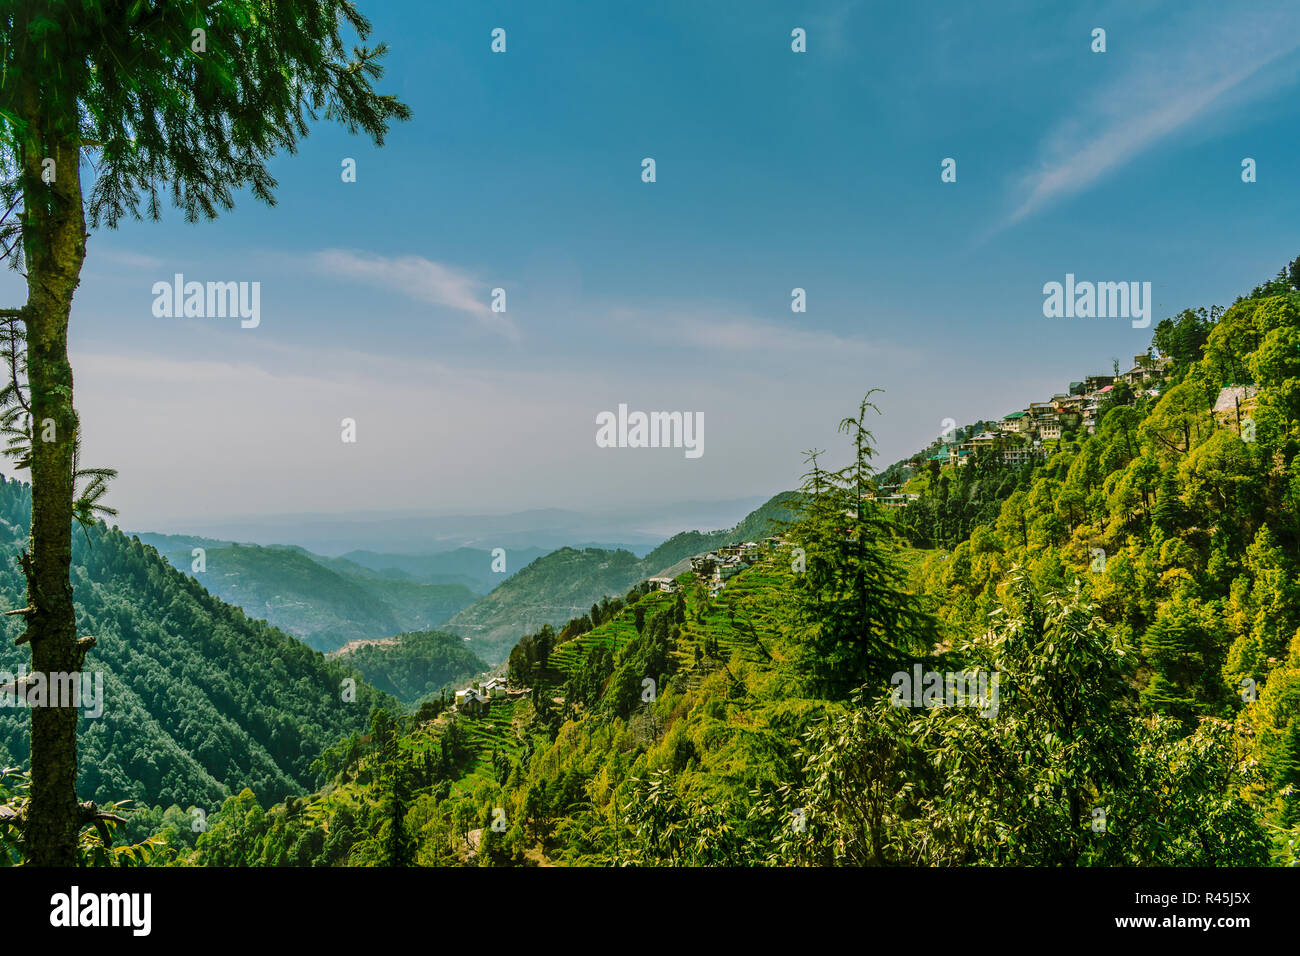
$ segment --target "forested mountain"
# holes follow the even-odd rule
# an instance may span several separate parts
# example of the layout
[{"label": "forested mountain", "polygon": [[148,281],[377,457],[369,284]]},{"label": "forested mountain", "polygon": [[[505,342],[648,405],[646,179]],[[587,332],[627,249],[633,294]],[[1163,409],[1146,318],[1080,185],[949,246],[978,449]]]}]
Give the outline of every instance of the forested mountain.
[{"label": "forested mountain", "polygon": [[452,617],[446,624],[446,629],[470,639],[469,646],[492,666],[501,662],[522,633],[570,619],[604,596],[624,591],[643,576],[643,562],[630,552],[619,550],[561,548],[533,562],[489,594]]},{"label": "forested mountain", "polygon": [[[74,536],[72,574],[79,632],[97,639],[87,659],[87,671],[103,673],[103,714],[97,718],[81,717],[79,794],[98,801],[134,799],[143,803],[214,809],[227,794],[247,787],[268,801],[312,788],[316,778],[309,767],[327,745],[365,726],[372,706],[392,699],[361,683],[351,704],[341,700],[342,681],[353,673],[289,636],[208,594],[197,582],[171,567],[154,549],[101,524]],[[0,483],[0,601],[6,610],[24,606],[25,585],[16,559],[26,542],[31,500],[27,486],[11,480]],[[0,711],[0,760],[7,766],[23,765],[28,755],[28,713],[7,696]],[[27,667],[28,648],[13,646],[23,627],[19,616],[0,617],[0,669],[16,674]]]},{"label": "forested mountain", "polygon": [[548,625],[557,626],[576,616],[604,597],[621,594],[643,579],[657,575],[686,558],[725,544],[758,539],[770,534],[790,515],[795,493],[779,493],[733,528],[710,532],[691,531],[679,533],[640,559],[628,551],[564,548],[536,560],[486,596],[452,617],[445,628],[470,638],[472,649],[491,664],[500,664],[521,635]]},{"label": "forested mountain", "polygon": [[[889,706],[888,687],[872,701],[829,696],[809,658],[838,644],[807,640],[805,613],[825,598],[803,592],[786,548],[734,578],[714,602],[684,576],[681,596],[637,591],[562,629],[541,659],[512,661],[512,679],[535,687],[531,699],[500,704],[483,716],[453,716],[433,710],[404,719],[378,715],[368,740],[352,737],[322,759],[334,774],[332,786],[306,801],[263,809],[250,793],[232,797],[197,843],[178,832],[181,859],[207,865],[537,865],[989,864],[1264,862],[1268,837],[1237,793],[1239,775],[1218,723],[1185,739],[1175,724],[1142,719],[1131,713],[1117,677],[1123,661],[1101,635],[1055,613],[1036,626],[1047,641],[1005,648],[998,721],[960,707],[910,712]],[[1067,732],[1075,679],[1084,682],[1098,739],[1081,741],[1071,764],[1051,752],[1050,740]],[[900,634],[896,665],[956,668],[971,658],[929,654],[912,643],[925,629]],[[1105,840],[1091,836],[1089,813],[1098,799],[1124,824]],[[1050,648],[1068,633],[1074,639],[1072,680],[1042,688],[1071,658]],[[1006,629],[1021,628],[1037,611],[1026,605],[1007,618]]]},{"label": "forested mountain", "polygon": [[401,633],[396,636],[345,648],[333,659],[359,672],[368,684],[408,704],[416,704],[421,700],[486,672],[489,666],[474,654],[460,636],[434,631]]},{"label": "forested mountain", "polygon": [[[421,630],[438,626],[480,596],[462,584],[441,584],[412,580],[397,573],[388,576],[343,559],[322,558],[296,547],[237,544],[173,536],[146,536],[146,540],[155,540],[163,555],[179,570],[193,575],[211,593],[298,637],[317,650],[334,650],[353,640],[388,636],[404,630]],[[204,548],[202,571],[195,568],[193,548]]]},{"label": "forested mountain", "polygon": [[428,708],[407,719],[377,713],[369,739],[354,736],[321,759],[333,785],[302,803],[264,809],[250,793],[230,798],[211,830],[180,858],[200,863],[572,864],[1285,865],[1300,862],[1300,558],[1300,268],[1294,267],[1224,312],[1189,311],[1156,327],[1155,346],[1175,359],[1165,388],[1103,409],[1094,433],[1061,444],[952,550],[908,550],[898,533],[907,523],[873,503],[866,401],[849,424],[850,464],[834,471],[813,460],[787,539],[713,596],[688,570],[676,595],[636,587],[567,622],[526,636],[510,654],[509,680],[533,693],[468,715]]},{"label": "forested mountain", "polygon": [[936,600],[939,615],[950,633],[976,635],[1000,600],[1013,567],[1043,586],[1077,581],[1080,592],[1138,663],[1130,679],[1145,710],[1173,719],[1189,730],[1211,718],[1236,725],[1236,744],[1259,772],[1249,791],[1261,811],[1292,827],[1300,820],[1296,802],[1288,797],[1300,783],[1300,412],[1300,303],[1294,267],[1222,313],[1189,310],[1157,327],[1155,341],[1175,359],[1173,377],[1160,396],[1109,409],[1094,435],[1061,450],[1036,472],[1030,486],[1009,496],[995,520],[984,523],[950,553],[936,553],[925,561],[918,581]]},{"label": "forested mountain", "polygon": [[[426,584],[459,584],[478,594],[486,593],[524,566],[550,550],[545,548],[531,547],[507,550],[504,570],[488,549],[460,547],[445,551],[417,554],[397,554],[355,549],[337,557],[327,556],[297,545],[271,544],[264,547],[296,551],[310,558],[318,564],[342,574],[355,577],[416,582]],[[137,535],[143,543],[153,546],[184,570],[190,570],[190,551],[197,546],[211,550],[229,547],[236,544],[254,546],[252,542],[208,538],[197,535],[142,532]]]}]

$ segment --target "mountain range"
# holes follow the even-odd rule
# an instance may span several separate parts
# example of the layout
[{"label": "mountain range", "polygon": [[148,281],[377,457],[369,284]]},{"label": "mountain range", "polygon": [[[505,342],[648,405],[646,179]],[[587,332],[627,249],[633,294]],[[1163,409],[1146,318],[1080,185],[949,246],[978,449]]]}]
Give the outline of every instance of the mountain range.
[{"label": "mountain range", "polygon": [[[684,531],[662,542],[642,557],[624,548],[563,547],[542,554],[536,547],[504,552],[505,571],[495,571],[493,552],[467,547],[420,556],[354,550],[336,558],[319,555],[299,546],[247,544],[188,535],[141,534],[141,541],[157,548],[177,569],[191,574],[212,593],[324,651],[336,651],[351,642],[389,637],[399,633],[440,629],[467,638],[472,651],[493,667],[503,662],[518,638],[546,624],[562,624],[605,596],[622,594],[639,581],[669,570],[687,558],[720,545],[763,537],[789,516],[794,494],[787,491],[768,500],[733,527],[715,531]],[[195,548],[203,549],[203,570],[196,570]]]},{"label": "mountain range", "polygon": [[336,650],[351,641],[390,636],[402,631],[418,631],[433,628],[478,599],[488,588],[491,554],[463,548],[421,563],[425,559],[358,553],[377,568],[342,558],[324,558],[299,547],[250,545],[193,537],[144,534],[141,542],[155,546],[174,567],[197,578],[209,591],[297,637],[319,651]]},{"label": "mountain range", "polygon": [[[637,504],[606,511],[590,512],[551,508],[540,508],[503,514],[471,514],[424,512],[356,512],[352,513],[201,518],[188,517],[172,523],[183,534],[267,545],[289,541],[320,555],[343,556],[358,550],[393,555],[425,555],[469,548],[490,552],[497,548],[522,552],[533,549],[542,554],[564,546],[624,549],[643,555],[681,527],[730,527],[763,502],[762,496],[731,499],[679,502],[668,505]],[[525,562],[510,560],[511,567],[522,567]]]},{"label": "mountain range", "polygon": [[[372,706],[397,703],[358,680],[356,672],[208,592],[197,580],[174,569],[155,549],[100,522],[74,534],[71,572],[79,633],[97,640],[84,667],[103,681],[102,716],[82,716],[79,732],[79,793],[83,798],[193,807],[214,811],[225,797],[246,788],[272,801],[310,788],[316,779],[310,765],[339,737],[365,729]],[[27,542],[31,505],[29,485],[0,477],[0,611],[25,607],[26,585],[17,558]],[[25,765],[29,755],[28,712],[10,695],[0,699],[0,761],[5,766]],[[0,617],[0,671],[17,676],[29,664],[28,648],[14,645],[24,626],[19,615]]]}]

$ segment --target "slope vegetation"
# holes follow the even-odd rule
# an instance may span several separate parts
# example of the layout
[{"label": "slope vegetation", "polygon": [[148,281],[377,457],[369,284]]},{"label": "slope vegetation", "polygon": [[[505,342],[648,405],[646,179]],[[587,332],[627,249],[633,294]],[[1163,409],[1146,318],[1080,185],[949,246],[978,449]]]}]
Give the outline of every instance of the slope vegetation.
[{"label": "slope vegetation", "polygon": [[[72,577],[80,633],[97,638],[86,667],[103,675],[103,715],[81,717],[79,795],[99,801],[126,799],[215,810],[225,796],[246,787],[270,801],[309,789],[317,781],[309,766],[328,745],[364,726],[371,707],[391,699],[361,683],[353,703],[342,701],[342,681],[353,674],[297,640],[209,594],[196,581],[172,568],[155,550],[102,524],[74,537]],[[13,480],[0,482],[0,605],[9,610],[25,605],[25,584],[16,559],[25,544],[30,511],[29,487]],[[6,697],[0,710],[0,762],[22,766],[28,758],[28,714]],[[0,618],[0,669],[16,675],[27,667],[28,649],[13,646],[22,628],[18,616]]]},{"label": "slope vegetation", "polygon": [[[351,641],[437,627],[479,597],[463,584],[436,584],[385,575],[341,559],[321,558],[300,548],[218,543],[194,544],[192,540],[167,536],[156,536],[164,556],[179,570],[190,574],[215,595],[307,642],[311,647],[329,652]],[[205,547],[204,568],[195,569],[192,547]]]},{"label": "slope vegetation", "polygon": [[788,492],[773,497],[732,529],[709,532],[690,531],[677,534],[639,560],[632,552],[565,548],[537,559],[485,597],[453,616],[445,627],[470,639],[473,649],[492,665],[501,663],[521,636],[547,625],[557,626],[579,615],[606,596],[621,595],[640,580],[659,575],[689,557],[723,545],[764,538],[791,517],[791,508],[798,496]]}]

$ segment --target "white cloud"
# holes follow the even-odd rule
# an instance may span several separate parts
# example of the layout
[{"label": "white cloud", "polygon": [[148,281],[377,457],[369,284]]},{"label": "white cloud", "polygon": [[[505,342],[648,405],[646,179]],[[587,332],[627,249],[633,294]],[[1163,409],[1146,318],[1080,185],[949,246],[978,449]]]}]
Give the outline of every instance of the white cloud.
[{"label": "white cloud", "polygon": [[[1292,8],[1281,7],[1273,15],[1242,17],[1236,8],[1225,9],[1226,19],[1216,23],[1198,22],[1183,34],[1187,39],[1171,49],[1142,48],[1135,67],[1121,73],[1092,100],[1075,108],[1050,131],[1040,145],[1038,163],[1015,179],[1013,191],[1019,199],[1013,211],[994,231],[1026,219],[1059,200],[1078,193],[1209,112],[1254,99],[1276,88],[1278,81],[1249,83],[1268,67],[1300,46],[1297,18]],[[1116,56],[1115,52],[1095,56]]]},{"label": "white cloud", "polygon": [[504,314],[493,312],[489,305],[490,290],[486,284],[463,270],[414,255],[392,258],[347,250],[329,249],[314,254],[312,260],[317,270],[329,275],[351,279],[396,293],[414,300],[448,308],[470,315],[486,328],[512,339],[518,338],[518,328]]},{"label": "white cloud", "polygon": [[642,309],[615,309],[609,317],[625,328],[639,330],[652,327],[662,331],[666,342],[686,344],[698,349],[721,352],[765,354],[770,357],[812,357],[821,362],[882,357],[887,352],[898,352],[901,348],[893,344],[887,346],[864,339],[800,325],[806,314],[791,313],[791,325],[782,325],[728,312],[724,309],[669,308],[662,311]]}]

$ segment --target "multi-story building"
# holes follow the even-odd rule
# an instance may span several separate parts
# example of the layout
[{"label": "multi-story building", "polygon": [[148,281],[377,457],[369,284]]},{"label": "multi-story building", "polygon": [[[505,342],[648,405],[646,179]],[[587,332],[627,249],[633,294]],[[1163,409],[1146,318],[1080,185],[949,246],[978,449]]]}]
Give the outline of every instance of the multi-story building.
[{"label": "multi-story building", "polygon": [[1002,450],[1001,457],[1004,464],[1018,467],[1043,460],[1046,456],[1046,452],[1041,446],[1024,444],[1006,448]]}]

